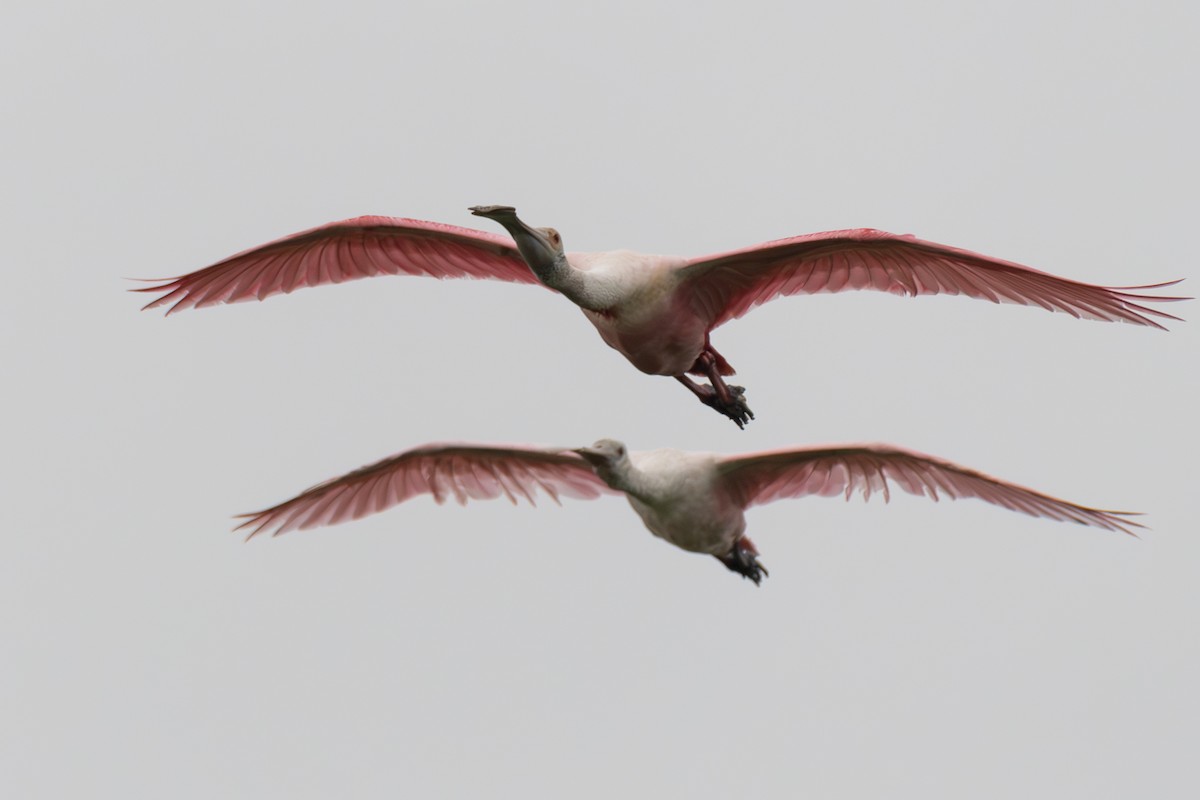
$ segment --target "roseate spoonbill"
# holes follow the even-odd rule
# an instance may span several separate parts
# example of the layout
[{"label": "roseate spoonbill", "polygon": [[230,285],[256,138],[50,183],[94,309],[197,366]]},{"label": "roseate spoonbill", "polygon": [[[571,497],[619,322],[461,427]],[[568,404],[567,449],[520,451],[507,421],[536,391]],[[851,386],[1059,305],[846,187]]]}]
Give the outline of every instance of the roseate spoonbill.
[{"label": "roseate spoonbill", "polygon": [[[169,306],[169,311],[266,297],[304,287],[385,274],[426,275],[441,278],[490,278],[523,283],[541,283],[577,304],[605,341],[644,373],[673,376],[703,402],[743,426],[753,417],[741,387],[724,383],[734,370],[709,342],[712,329],[777,296],[869,288],[907,295],[947,293],[1040,307],[1081,317],[1163,327],[1150,317],[1179,319],[1143,304],[1185,299],[1144,293],[1179,281],[1131,287],[1106,287],[1086,284],[956,248],[867,228],[803,235],[700,258],[636,254],[625,250],[567,254],[556,229],[528,227],[510,206],[472,206],[471,213],[494,220],[508,230],[513,239],[439,223],[374,216],[357,217],[301,232],[234,255],[206,268],[137,291],[165,293],[144,307]],[[711,384],[696,383],[689,375],[707,376]]]},{"label": "roseate spoonbill", "polygon": [[606,493],[623,493],[652,534],[688,551],[713,555],[730,569],[759,584],[767,572],[758,559],[758,550],[745,533],[744,509],[779,499],[814,495],[847,497],[858,489],[866,500],[876,490],[889,499],[889,481],[909,493],[932,497],[974,497],[1025,514],[1129,533],[1141,526],[1126,512],[1106,511],[1080,506],[925,455],[886,446],[847,445],[771,451],[732,456],[664,449],[629,453],[621,442],[604,438],[588,448],[562,449],[464,444],[431,444],[406,451],[313,487],[291,499],[261,511],[239,516],[247,518],[237,529],[250,528],[248,538],[273,529],[275,534],[361,518],[425,493],[440,503],[453,496],[458,502],[506,496],[514,505],[521,496],[533,504],[539,488],[557,502],[560,495],[591,499]]}]

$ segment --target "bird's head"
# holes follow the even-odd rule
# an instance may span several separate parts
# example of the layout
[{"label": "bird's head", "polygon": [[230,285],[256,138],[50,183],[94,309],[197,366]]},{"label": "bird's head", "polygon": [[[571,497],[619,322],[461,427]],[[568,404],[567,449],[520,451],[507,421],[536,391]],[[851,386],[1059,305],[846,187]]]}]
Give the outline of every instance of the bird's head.
[{"label": "bird's head", "polygon": [[505,227],[515,241],[524,260],[539,277],[550,273],[565,255],[560,234],[554,228],[532,228],[519,219],[513,206],[491,205],[489,206],[476,206],[469,209],[472,214],[493,220]]},{"label": "bird's head", "polygon": [[626,447],[622,442],[611,439],[600,439],[590,446],[575,448],[573,451],[585,459],[597,472],[603,478],[620,473],[627,464],[628,455]]}]

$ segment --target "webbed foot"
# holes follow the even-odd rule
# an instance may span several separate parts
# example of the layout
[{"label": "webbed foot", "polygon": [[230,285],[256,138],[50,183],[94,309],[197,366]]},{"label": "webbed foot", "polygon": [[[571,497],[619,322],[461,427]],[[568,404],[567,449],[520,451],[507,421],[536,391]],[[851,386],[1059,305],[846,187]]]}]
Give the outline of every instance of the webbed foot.
[{"label": "webbed foot", "polygon": [[744,397],[745,391],[744,387],[727,385],[722,382],[719,388],[709,385],[697,383],[685,375],[675,376],[677,380],[687,387],[701,402],[733,420],[741,430],[755,416],[748,406]]},{"label": "webbed foot", "polygon": [[744,387],[733,385],[727,385],[728,400],[723,403],[718,393],[710,387],[701,387],[708,388],[711,393],[708,397],[700,397],[701,401],[734,421],[740,429],[744,429],[745,425],[755,418],[744,397],[745,391]]},{"label": "webbed foot", "polygon": [[727,568],[753,581],[757,587],[764,577],[769,577],[769,572],[758,560],[757,553],[751,549],[736,545],[732,551],[726,556],[716,556]]}]

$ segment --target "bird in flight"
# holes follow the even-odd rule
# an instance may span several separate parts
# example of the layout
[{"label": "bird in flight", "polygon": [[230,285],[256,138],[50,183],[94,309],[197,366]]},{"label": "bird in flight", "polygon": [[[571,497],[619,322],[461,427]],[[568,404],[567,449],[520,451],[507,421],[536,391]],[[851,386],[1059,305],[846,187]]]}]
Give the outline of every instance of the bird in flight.
[{"label": "bird in flight", "polygon": [[512,238],[435,222],[374,216],[358,217],[303,231],[236,254],[206,268],[134,291],[162,293],[143,308],[168,307],[168,311],[262,298],[300,288],[386,274],[422,275],[440,278],[485,278],[544,285],[577,304],[605,341],[644,373],[674,377],[700,400],[742,427],[753,418],[742,387],[725,383],[735,371],[709,340],[713,329],[779,296],[870,289],[904,295],[961,294],[986,300],[1036,306],[1081,317],[1163,328],[1155,319],[1179,319],[1147,305],[1183,299],[1153,293],[1179,281],[1131,287],[1105,287],[1069,280],[1006,261],[915,238],[866,228],[802,235],[699,258],[639,254],[624,249],[591,253],[565,252],[560,234],[553,228],[532,228],[519,219],[513,206],[473,206],[470,212],[501,224]]},{"label": "bird in flight", "polygon": [[623,494],[651,533],[684,550],[714,556],[729,569],[759,584],[767,572],[746,532],[745,509],[781,499],[812,495],[827,496],[881,493],[886,502],[893,484],[908,493],[930,497],[975,498],[1025,514],[1135,535],[1132,529],[1145,527],[1130,519],[1131,513],[1095,509],[1064,501],[927,455],[886,446],[847,445],[770,451],[731,456],[666,449],[630,453],[622,442],[604,438],[587,447],[564,449],[466,444],[430,444],[403,452],[310,488],[295,497],[264,510],[243,515],[237,530],[248,529],[248,539],[265,532],[279,533],[343,522],[379,512],[419,495],[431,495],[439,504],[452,497],[464,505],[468,499],[523,498],[534,504],[539,489],[558,502],[560,495],[591,500],[605,494]]}]

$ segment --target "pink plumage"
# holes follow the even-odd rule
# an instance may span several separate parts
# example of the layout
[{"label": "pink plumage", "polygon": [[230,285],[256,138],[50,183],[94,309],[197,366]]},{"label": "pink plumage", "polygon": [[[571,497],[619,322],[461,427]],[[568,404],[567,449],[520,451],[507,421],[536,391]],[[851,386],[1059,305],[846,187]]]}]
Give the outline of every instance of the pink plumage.
[{"label": "pink plumage", "polygon": [[[723,379],[735,371],[709,341],[712,329],[778,296],[868,289],[906,295],[959,294],[990,301],[1036,306],[1081,317],[1163,328],[1158,320],[1179,319],[1150,305],[1185,299],[1155,293],[1171,283],[1129,287],[1106,287],[1075,281],[965,250],[870,229],[808,234],[696,259],[638,254],[620,250],[597,253],[565,253],[557,230],[527,226],[510,206],[485,206],[471,210],[504,226],[514,239],[445,224],[383,217],[359,217],[307,230],[234,255],[207,268],[134,291],[163,293],[144,308],[167,306],[169,311],[268,297],[300,288],[379,275],[421,275],[442,278],[487,278],[548,286],[577,304],[605,341],[644,373],[673,376],[702,402],[743,426],[753,418],[741,387],[729,387]],[[707,376],[709,384],[697,384],[689,375]]]},{"label": "pink plumage", "polygon": [[261,511],[243,515],[250,537],[269,531],[279,533],[347,521],[375,513],[419,495],[432,495],[439,503],[451,497],[464,504],[468,499],[523,498],[533,503],[538,490],[557,500],[560,495],[588,499],[622,491],[653,534],[683,549],[713,555],[731,569],[757,582],[765,575],[755,545],[745,536],[744,509],[784,498],[862,494],[865,500],[878,491],[887,501],[891,484],[909,493],[932,498],[975,498],[1023,514],[1132,534],[1140,525],[1126,512],[1102,510],[1072,503],[920,453],[879,445],[852,445],[782,450],[730,456],[669,450],[628,453],[620,442],[601,440],[592,446],[571,451],[518,446],[431,444],[401,453],[316,486],[291,499]]},{"label": "pink plumage", "polygon": [[875,491],[883,495],[885,502],[890,498],[890,481],[907,493],[938,500],[941,495],[952,499],[977,498],[1001,507],[1033,516],[1075,523],[1132,534],[1130,527],[1142,527],[1128,518],[1128,513],[1094,509],[1067,502],[1012,483],[1006,482],[934,457],[906,450],[877,445],[832,447],[815,449],[771,451],[723,459],[719,466],[723,484],[742,507],[765,504],[776,500],[810,495],[851,497],[857,491],[867,500]]},{"label": "pink plumage", "polygon": [[169,304],[168,313],[194,307],[261,299],[302,288],[382,275],[406,275],[445,278],[488,278],[532,284],[539,282],[520,257],[512,240],[499,235],[433,222],[376,216],[362,216],[309,229],[235,254],[207,268],[135,291],[165,293],[145,306],[144,310]]},{"label": "pink plumage", "polygon": [[590,499],[610,491],[581,457],[575,454],[527,448],[462,444],[430,444],[398,454],[313,487],[290,500],[255,514],[238,528],[252,527],[248,538],[274,526],[275,534],[343,522],[381,511],[418,495],[431,494],[439,504],[452,497],[462,505],[469,499],[493,499],[503,495],[515,504],[520,497],[533,504],[539,489],[557,503],[560,496]]},{"label": "pink plumage", "polygon": [[1144,293],[1173,285],[1180,281],[1128,287],[1104,287],[1066,279],[1011,262],[915,238],[871,229],[854,229],[796,236],[726,253],[689,260],[682,272],[684,283],[694,294],[695,302],[714,327],[741,316],[758,305],[780,296],[856,290],[876,290],[902,295],[958,294],[991,301],[1034,306],[1101,321],[1119,321],[1162,328],[1151,316],[1174,320],[1179,318],[1141,304],[1185,299]]}]

